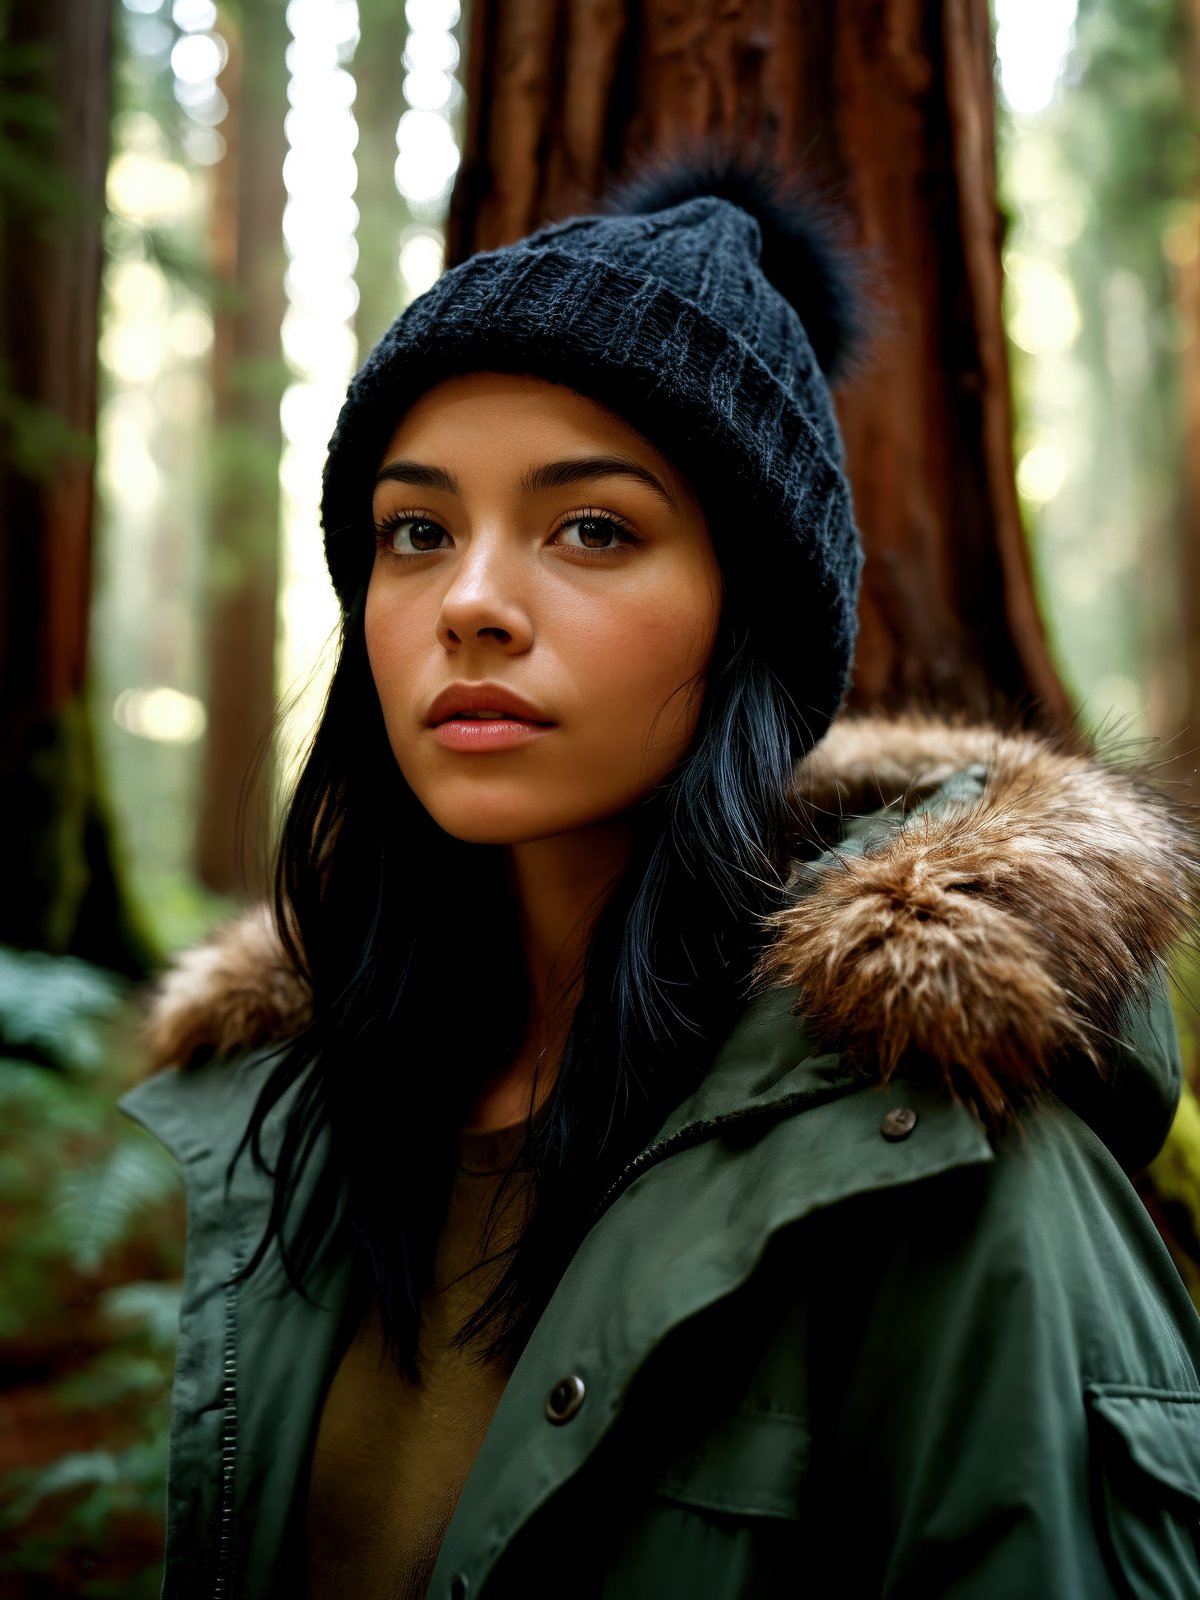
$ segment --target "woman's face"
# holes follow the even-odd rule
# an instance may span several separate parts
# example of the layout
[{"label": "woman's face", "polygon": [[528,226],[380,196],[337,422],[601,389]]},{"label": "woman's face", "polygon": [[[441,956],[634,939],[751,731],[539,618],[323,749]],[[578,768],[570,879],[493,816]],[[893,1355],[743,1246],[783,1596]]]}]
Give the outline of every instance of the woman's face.
[{"label": "woman's face", "polygon": [[721,579],[703,513],[688,483],[624,419],[566,387],[529,376],[483,372],[448,379],[424,394],[396,427],[380,462],[373,504],[378,544],[366,599],[366,644],[391,746],[406,781],[441,828],[467,842],[516,844],[577,831],[624,814],[674,767],[693,737],[720,611]]}]

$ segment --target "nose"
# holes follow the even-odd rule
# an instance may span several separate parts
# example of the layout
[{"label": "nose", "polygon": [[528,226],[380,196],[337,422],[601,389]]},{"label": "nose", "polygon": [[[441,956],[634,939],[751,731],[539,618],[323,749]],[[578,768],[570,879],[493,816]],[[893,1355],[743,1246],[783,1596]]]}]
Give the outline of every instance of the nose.
[{"label": "nose", "polygon": [[534,638],[528,605],[522,597],[519,557],[501,533],[482,535],[472,540],[454,571],[442,601],[437,624],[438,639],[445,648],[456,651],[475,645],[498,648],[506,654],[518,654],[530,648]]}]

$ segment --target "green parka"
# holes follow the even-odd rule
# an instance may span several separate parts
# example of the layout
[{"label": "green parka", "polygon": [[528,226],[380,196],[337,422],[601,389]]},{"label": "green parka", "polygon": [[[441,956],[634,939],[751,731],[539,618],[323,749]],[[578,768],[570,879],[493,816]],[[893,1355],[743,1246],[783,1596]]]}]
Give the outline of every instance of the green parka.
[{"label": "green parka", "polygon": [[[801,873],[757,995],[699,1087],[613,1185],[517,1365],[447,1532],[429,1592],[441,1600],[540,1596],[712,1600],[804,1594],[976,1600],[1200,1597],[1200,1321],[1123,1168],[1143,1165],[1162,1142],[1181,1087],[1177,1041],[1157,963],[1186,917],[1188,838],[1138,780],[1029,740],[925,724],[855,723],[834,731],[804,773],[811,816],[854,807],[863,791],[895,801]],[[295,1027],[303,1007],[261,922],[244,924],[169,980],[155,1024],[157,1046],[178,1063],[216,1047],[215,1059],[152,1076],[121,1103],[181,1160],[188,1184],[189,1242],[174,1393],[164,1595],[235,1600],[302,1596],[306,1480],[321,1404],[347,1337],[349,1267],[344,1242],[329,1241],[303,1299],[272,1260],[242,1285],[228,1284],[263,1230],[271,1184],[248,1160],[224,1174],[262,1079],[262,1051],[234,1047]]]}]

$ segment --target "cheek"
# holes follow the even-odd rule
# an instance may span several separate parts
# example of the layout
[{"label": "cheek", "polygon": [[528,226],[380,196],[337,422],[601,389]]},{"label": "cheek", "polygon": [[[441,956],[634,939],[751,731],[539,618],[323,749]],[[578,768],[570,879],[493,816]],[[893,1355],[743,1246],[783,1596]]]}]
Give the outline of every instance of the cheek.
[{"label": "cheek", "polygon": [[675,586],[658,595],[631,598],[627,605],[593,618],[591,626],[580,632],[573,675],[581,699],[588,703],[597,732],[622,764],[652,756],[654,768],[669,768],[688,743],[699,713],[703,685],[691,683],[705,668],[715,639],[718,605],[709,585],[683,591]]},{"label": "cheek", "polygon": [[[624,813],[673,768],[691,741],[703,698],[703,683],[692,683],[706,667],[715,637],[721,601],[719,573],[673,569],[624,585],[570,585],[560,580],[529,585],[533,649],[512,659],[448,661],[436,637],[437,610],[410,587],[401,597],[387,585],[368,590],[364,627],[367,652],[393,754],[412,789],[439,825],[459,838],[482,843],[511,843],[570,831]],[[446,754],[423,737],[419,719],[424,699],[454,676],[507,678],[559,712],[562,731],[515,757],[477,760]]]},{"label": "cheek", "polygon": [[703,667],[707,653],[705,647],[710,631],[704,618],[690,616],[671,606],[642,605],[595,631],[594,644],[584,645],[588,653],[604,654],[607,681],[622,684],[632,703],[652,697],[664,689],[669,691]]},{"label": "cheek", "polygon": [[364,634],[369,664],[386,722],[390,731],[405,721],[420,678],[419,663],[428,650],[422,651],[420,642],[423,637],[419,596],[407,596],[403,599],[373,586],[368,588],[364,616]]}]

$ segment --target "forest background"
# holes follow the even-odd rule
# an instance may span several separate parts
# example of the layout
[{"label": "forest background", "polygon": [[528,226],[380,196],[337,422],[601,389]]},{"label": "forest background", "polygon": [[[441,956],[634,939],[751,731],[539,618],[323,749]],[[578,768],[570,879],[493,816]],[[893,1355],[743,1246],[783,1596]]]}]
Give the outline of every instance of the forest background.
[{"label": "forest background", "polygon": [[[356,361],[445,263],[572,209],[630,156],[701,131],[772,131],[782,156],[801,149],[882,261],[891,333],[842,409],[869,558],[858,702],[890,704],[914,692],[1077,720],[1116,756],[1150,753],[1182,797],[1194,799],[1200,720],[1200,166],[1197,142],[1198,0],[850,0],[717,7],[551,0],[448,0],[0,0],[0,761],[11,842],[0,930],[0,1595],[157,1595],[168,1394],[182,1259],[183,1205],[174,1164],[112,1106],[139,1070],[138,983],[264,886],[273,821],[321,699],[337,619],[316,522],[322,452]],[[1167,1149],[1138,1187],[1200,1302],[1200,1109],[1188,1091]],[[1196,1084],[1195,978],[1185,951],[1177,969],[1180,1029]],[[822,114],[838,135],[835,161],[805,123]]]}]

